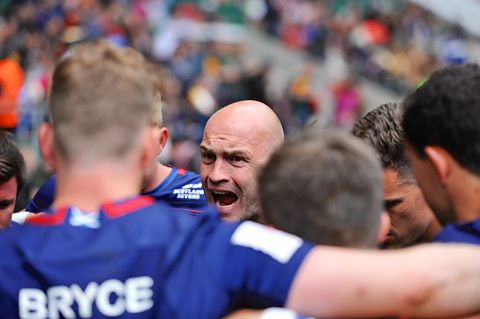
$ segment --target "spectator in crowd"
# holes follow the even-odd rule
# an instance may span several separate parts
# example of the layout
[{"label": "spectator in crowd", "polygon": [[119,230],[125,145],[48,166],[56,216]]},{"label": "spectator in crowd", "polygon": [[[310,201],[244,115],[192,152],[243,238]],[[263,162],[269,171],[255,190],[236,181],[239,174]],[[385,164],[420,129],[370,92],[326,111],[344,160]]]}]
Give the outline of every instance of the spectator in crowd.
[{"label": "spectator in crowd", "polygon": [[427,200],[440,222],[447,226],[438,235],[435,241],[480,243],[480,202],[479,198],[480,186],[480,95],[478,88],[480,81],[480,68],[476,63],[463,66],[452,66],[435,72],[426,83],[411,94],[405,101],[405,115],[402,123],[407,142],[406,154],[412,165],[413,171]]},{"label": "spectator in crowd", "polygon": [[332,92],[335,100],[334,112],[334,123],[340,126],[350,130],[353,126],[355,122],[360,116],[362,113],[362,103],[360,94],[354,82],[354,79],[350,76],[347,77],[337,82],[332,88]]},{"label": "spectator in crowd", "polygon": [[359,140],[342,131],[319,130],[314,128],[286,140],[280,149],[274,153],[262,171],[259,178],[259,189],[263,210],[267,223],[317,244],[352,247],[371,248],[377,247],[379,240],[385,235],[384,230],[388,228],[388,222],[385,223],[387,227],[379,227],[383,209],[381,167],[372,149]]},{"label": "spectator in crowd", "polygon": [[13,140],[13,135],[6,132],[0,132],[0,229],[4,229],[10,225],[15,206],[17,196],[25,183],[26,165],[23,157]]},{"label": "spectator in crowd", "polygon": [[267,161],[272,152],[283,142],[284,134],[280,121],[273,111],[266,105],[260,102],[251,100],[244,100],[226,106],[215,113],[206,124],[202,142],[200,146],[201,156],[200,172],[206,196],[209,202],[216,205],[223,219],[232,221],[245,220],[249,219],[259,221],[263,219],[257,187],[257,175],[259,170]]},{"label": "spectator in crowd", "polygon": [[383,244],[384,248],[399,248],[432,241],[441,227],[438,221],[428,205],[413,175],[411,167],[404,153],[404,134],[401,126],[402,116],[401,104],[396,103],[386,103],[369,112],[356,122],[352,130],[353,135],[363,139],[372,145],[376,150],[384,169],[383,178],[384,199],[385,207],[391,221],[391,228]]},{"label": "spectator in crowd", "polygon": [[5,130],[14,134],[16,133],[16,129],[19,122],[19,112],[18,103],[20,90],[23,84],[23,71],[19,64],[13,58],[7,57],[0,60],[0,129]]},{"label": "spectator in crowd", "polygon": [[[468,314],[480,310],[480,298],[477,293],[480,282],[480,265],[470,262],[479,257],[480,249],[467,245],[419,247],[399,252],[354,251],[328,247],[313,247],[299,238],[249,221],[241,223],[223,223],[212,213],[192,221],[188,216],[171,213],[171,208],[146,197],[137,197],[144,175],[156,159],[156,152],[150,147],[158,138],[158,130],[148,125],[151,113],[154,88],[140,58],[130,50],[119,50],[103,42],[78,46],[74,53],[59,64],[54,74],[51,97],[53,127],[42,126],[43,152],[45,157],[57,170],[58,191],[54,205],[57,212],[33,216],[23,227],[9,229],[0,234],[0,307],[4,318],[29,317],[102,317],[217,318],[225,314],[236,297],[267,297],[270,305],[286,306],[306,315],[334,317],[402,315],[435,317]],[[94,86],[91,81],[102,78]],[[463,301],[453,303],[454,297]]]}]

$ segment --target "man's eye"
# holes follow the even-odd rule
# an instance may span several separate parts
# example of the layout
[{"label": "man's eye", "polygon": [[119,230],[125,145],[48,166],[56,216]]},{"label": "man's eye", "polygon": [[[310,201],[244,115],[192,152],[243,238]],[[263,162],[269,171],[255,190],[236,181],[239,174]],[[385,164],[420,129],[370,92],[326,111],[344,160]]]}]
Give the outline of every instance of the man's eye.
[{"label": "man's eye", "polygon": [[242,162],[244,161],[244,158],[240,156],[231,156],[230,159],[233,162],[237,162],[235,163]]},{"label": "man's eye", "polygon": [[14,201],[0,201],[0,209],[4,209],[10,206],[13,202]]},{"label": "man's eye", "polygon": [[201,159],[205,162],[211,162],[215,160],[215,155],[210,153],[201,153]]}]

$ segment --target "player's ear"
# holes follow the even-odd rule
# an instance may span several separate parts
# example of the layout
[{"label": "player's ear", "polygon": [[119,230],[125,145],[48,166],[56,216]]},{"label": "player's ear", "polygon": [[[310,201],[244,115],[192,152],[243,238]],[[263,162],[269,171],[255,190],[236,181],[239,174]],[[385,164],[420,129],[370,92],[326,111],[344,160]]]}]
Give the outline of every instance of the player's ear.
[{"label": "player's ear", "polygon": [[52,169],[56,170],[56,156],[54,143],[54,139],[53,128],[51,124],[46,122],[42,123],[38,129],[37,137],[40,151],[44,160]]},{"label": "player's ear", "polygon": [[377,239],[378,243],[381,244],[383,243],[390,229],[391,225],[391,220],[389,216],[386,212],[382,212],[381,216],[380,217],[380,221]]},{"label": "player's ear", "polygon": [[159,130],[158,145],[158,149],[157,154],[160,154],[163,150],[168,140],[169,134],[169,133],[168,129],[165,127],[161,127]]},{"label": "player's ear", "polygon": [[432,164],[442,184],[444,184],[450,175],[451,171],[450,162],[451,157],[446,150],[440,147],[434,146],[428,146],[424,148],[424,152]]}]

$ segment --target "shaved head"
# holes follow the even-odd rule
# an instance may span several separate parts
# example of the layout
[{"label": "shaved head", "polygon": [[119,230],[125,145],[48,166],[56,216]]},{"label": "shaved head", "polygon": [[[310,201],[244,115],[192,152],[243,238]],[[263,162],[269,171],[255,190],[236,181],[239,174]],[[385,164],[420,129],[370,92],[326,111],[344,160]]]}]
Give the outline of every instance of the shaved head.
[{"label": "shaved head", "polygon": [[257,101],[245,100],[228,105],[216,112],[207,122],[200,148],[202,156],[201,169],[202,181],[209,201],[217,206],[223,219],[231,220],[256,219],[261,213],[256,181],[258,171],[267,161],[272,153],[282,144],[284,137],[282,126],[279,119],[269,106]]},{"label": "shaved head", "polygon": [[209,133],[213,131],[220,131],[225,134],[230,134],[236,136],[248,138],[261,137],[258,141],[261,145],[259,145],[271,151],[281,145],[284,139],[284,134],[282,126],[279,119],[270,107],[263,103],[252,100],[246,100],[233,103],[221,109],[212,115],[208,121],[205,128],[205,132]]}]

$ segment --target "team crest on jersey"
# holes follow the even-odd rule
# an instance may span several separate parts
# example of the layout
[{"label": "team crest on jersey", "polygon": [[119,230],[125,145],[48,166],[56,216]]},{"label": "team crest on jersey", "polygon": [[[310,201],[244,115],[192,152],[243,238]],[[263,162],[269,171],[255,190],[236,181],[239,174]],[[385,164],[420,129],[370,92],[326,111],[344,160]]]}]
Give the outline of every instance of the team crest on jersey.
[{"label": "team crest on jersey", "polygon": [[204,195],[204,191],[202,187],[202,183],[192,183],[182,186],[181,188],[177,188],[173,190],[173,194],[175,194],[177,199],[196,199],[198,200]]},{"label": "team crest on jersey", "polygon": [[96,213],[84,212],[77,208],[73,207],[70,212],[69,221],[70,225],[78,227],[84,227],[91,228],[95,229],[100,227],[99,215]]}]

